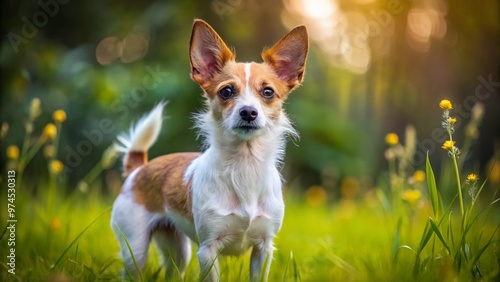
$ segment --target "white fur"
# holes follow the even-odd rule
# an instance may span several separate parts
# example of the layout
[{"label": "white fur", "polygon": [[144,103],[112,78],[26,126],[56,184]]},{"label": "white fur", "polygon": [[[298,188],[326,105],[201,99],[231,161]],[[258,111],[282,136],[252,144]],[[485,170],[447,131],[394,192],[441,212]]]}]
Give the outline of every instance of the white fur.
[{"label": "white fur", "polygon": [[[178,270],[180,276],[183,276],[191,257],[191,245],[188,237],[180,232],[162,232],[162,228],[157,227],[162,226],[168,227],[171,221],[166,213],[155,213],[147,211],[145,207],[135,202],[133,194],[131,190],[134,179],[141,168],[137,168],[129,176],[122,187],[122,191],[115,201],[113,206],[111,220],[111,226],[120,244],[121,250],[120,254],[123,260],[125,267],[129,270],[131,274],[137,277],[139,272],[144,268],[147,259],[149,246],[153,237],[158,246],[163,258],[163,264],[166,268],[169,276],[175,275],[174,269]],[[122,277],[127,278],[127,273],[124,269]],[[137,269],[134,263],[134,258],[136,262],[139,269]],[[176,263],[176,267],[173,267],[172,263]],[[129,245],[132,252],[129,251]]]},{"label": "white fur", "polygon": [[[251,280],[260,280],[263,263],[267,260],[262,277],[266,280],[269,273],[273,250],[273,239],[281,226],[284,213],[284,204],[281,191],[282,181],[278,168],[284,154],[285,140],[287,135],[297,135],[284,112],[276,122],[269,118],[259,100],[248,85],[237,99],[232,111],[224,117],[222,123],[218,122],[210,112],[198,116],[197,123],[200,133],[207,141],[207,150],[189,166],[185,174],[185,182],[190,181],[192,189],[194,222],[200,246],[197,254],[202,272],[207,271],[213,266],[207,277],[208,281],[218,281],[218,270],[217,255],[240,255],[245,253],[249,248],[253,247],[251,259]],[[244,106],[252,106],[258,110],[257,123],[261,129],[245,135],[234,131],[233,124],[240,122],[239,109]],[[251,77],[249,63],[245,67],[247,81]]]},{"label": "white fur", "polygon": [[116,144],[115,147],[117,151],[124,153],[131,151],[137,151],[146,152],[152,145],[156,140],[161,130],[162,123],[163,119],[162,115],[163,109],[166,104],[165,102],[161,102],[147,115],[143,117],[139,120],[135,126],[133,124],[131,127],[128,134],[125,133],[118,136],[118,139],[121,144]]},{"label": "white fur", "polygon": [[[285,113],[281,112],[277,119],[271,119],[254,92],[247,84],[241,95],[237,96],[232,111],[224,114],[221,121],[216,120],[213,114],[209,111],[198,115],[196,125],[206,144],[206,151],[190,164],[184,175],[184,181],[191,184],[194,225],[188,220],[166,208],[162,213],[151,213],[134,201],[131,189],[133,181],[140,167],[129,175],[113,207],[111,224],[120,242],[122,255],[126,267],[134,273],[134,266],[124,236],[128,241],[140,269],[144,266],[152,233],[158,225],[165,225],[176,230],[173,236],[160,233],[153,236],[165,254],[164,263],[168,266],[169,258],[166,254],[174,254],[174,261],[182,275],[189,261],[190,251],[188,237],[200,245],[197,253],[202,275],[207,272],[206,281],[219,281],[218,255],[241,255],[252,247],[250,273],[252,281],[267,280],[273,255],[273,240],[281,226],[284,214],[284,205],[281,188],[282,180],[278,169],[284,155],[285,142],[288,135],[298,136]],[[158,135],[162,119],[161,114],[164,104],[160,104],[148,115],[140,120],[136,127],[132,128],[129,135],[119,137],[122,144],[121,151],[126,152],[133,150],[147,151]],[[235,130],[235,126],[243,121],[238,111],[245,106],[252,106],[259,112],[255,122],[258,129],[245,132]],[[247,81],[252,77],[250,64],[245,64],[245,73]]]}]

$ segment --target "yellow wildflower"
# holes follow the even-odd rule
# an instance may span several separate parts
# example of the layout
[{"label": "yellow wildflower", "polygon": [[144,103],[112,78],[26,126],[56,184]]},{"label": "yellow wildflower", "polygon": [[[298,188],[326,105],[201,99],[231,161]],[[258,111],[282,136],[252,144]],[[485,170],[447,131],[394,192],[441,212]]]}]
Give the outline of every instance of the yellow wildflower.
[{"label": "yellow wildflower", "polygon": [[51,221],[51,229],[54,231],[58,231],[61,227],[61,222],[59,218],[58,217],[54,217]]},{"label": "yellow wildflower", "polygon": [[393,146],[397,144],[398,144],[399,140],[398,135],[395,133],[390,133],[386,135],[385,140],[388,145]]},{"label": "yellow wildflower", "polygon": [[454,125],[456,123],[457,119],[455,118],[449,118],[448,120],[450,124],[450,125]]},{"label": "yellow wildflower", "polygon": [[425,172],[421,170],[418,170],[414,172],[413,177],[415,183],[420,183],[424,182],[425,178]]},{"label": "yellow wildflower", "polygon": [[402,199],[412,206],[416,204],[419,200],[421,197],[421,193],[419,190],[415,189],[408,189],[406,190],[405,190],[402,196]]},{"label": "yellow wildflower", "polygon": [[444,110],[446,111],[447,110],[453,109],[452,104],[449,100],[445,99],[443,100],[441,100],[440,104],[439,102],[439,107]]},{"label": "yellow wildflower", "polygon": [[12,146],[8,146],[6,152],[7,157],[12,160],[17,160],[19,157],[19,148],[15,145],[10,145]]},{"label": "yellow wildflower", "polygon": [[61,109],[60,109],[53,112],[53,120],[57,123],[61,123],[65,121],[67,117],[65,111]]},{"label": "yellow wildflower", "polygon": [[59,174],[64,168],[64,164],[60,161],[58,160],[54,160],[50,162],[50,171],[55,174]]},{"label": "yellow wildflower", "polygon": [[43,131],[43,136],[50,139],[54,139],[57,134],[57,128],[54,124],[50,123],[46,125]]},{"label": "yellow wildflower", "polygon": [[442,149],[449,150],[447,151],[452,151],[455,143],[455,141],[449,140],[448,140],[444,142],[442,146]]},{"label": "yellow wildflower", "polygon": [[313,206],[317,206],[321,205],[325,203],[327,198],[327,194],[324,188],[320,186],[311,186],[306,192],[306,200],[309,205]]},{"label": "yellow wildflower", "polygon": [[345,198],[352,199],[356,197],[358,193],[360,184],[358,180],[354,177],[348,176],[343,179],[340,185],[340,189],[342,197]]},{"label": "yellow wildflower", "polygon": [[473,174],[469,174],[467,177],[467,180],[472,183],[476,182],[479,179],[477,174],[471,173]]}]

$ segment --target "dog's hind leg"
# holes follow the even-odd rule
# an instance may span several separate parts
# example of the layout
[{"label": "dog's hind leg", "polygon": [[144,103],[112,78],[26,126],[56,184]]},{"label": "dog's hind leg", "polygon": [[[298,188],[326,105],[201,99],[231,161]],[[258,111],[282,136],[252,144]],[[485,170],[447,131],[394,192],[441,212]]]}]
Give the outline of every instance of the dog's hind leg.
[{"label": "dog's hind leg", "polygon": [[142,206],[135,203],[131,196],[123,193],[118,196],[115,202],[112,211],[111,226],[120,244],[120,253],[124,263],[125,268],[122,273],[124,279],[128,278],[129,271],[136,279],[144,267],[147,259],[149,246],[151,238],[151,223],[155,215],[149,212]]},{"label": "dog's hind leg", "polygon": [[173,278],[178,277],[183,278],[185,272],[191,258],[191,243],[189,237],[179,231],[171,224],[162,225],[156,228],[153,233],[153,238],[159,249],[162,254],[163,264],[166,268],[167,277]]}]

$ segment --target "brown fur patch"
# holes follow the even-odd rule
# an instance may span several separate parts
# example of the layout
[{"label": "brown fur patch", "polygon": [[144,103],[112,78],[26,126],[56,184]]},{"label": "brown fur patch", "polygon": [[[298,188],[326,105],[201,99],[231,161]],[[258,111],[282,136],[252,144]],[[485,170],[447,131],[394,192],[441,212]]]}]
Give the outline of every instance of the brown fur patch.
[{"label": "brown fur patch", "polygon": [[[268,114],[271,119],[277,119],[282,109],[282,103],[287,97],[290,90],[286,81],[280,79],[274,69],[268,63],[251,63],[250,72],[251,70],[249,85],[253,93],[261,100],[263,105],[268,108]],[[217,99],[217,103],[220,108],[212,108],[212,112],[227,112],[231,111],[237,98],[245,88],[247,83],[245,69],[245,63],[237,63],[233,61],[228,61],[220,73],[215,74],[212,81],[206,85],[205,92],[210,99]],[[218,94],[220,90],[227,86],[232,86],[236,93],[234,97],[226,100],[220,98]],[[263,97],[262,93],[265,87],[271,87],[275,92],[275,97],[268,99]]]},{"label": "brown fur patch", "polygon": [[128,175],[138,167],[142,165],[147,162],[147,152],[137,151],[129,151],[124,158],[123,165],[124,163],[124,171],[122,175],[125,179]]},{"label": "brown fur patch", "polygon": [[271,66],[276,72],[279,77],[287,83],[290,91],[299,86],[303,79],[305,69],[306,59],[309,47],[307,29],[303,26],[298,26],[292,30],[272,47],[262,52],[261,56],[265,62]]},{"label": "brown fur patch", "polygon": [[[267,109],[269,118],[276,120],[281,113],[283,101],[288,97],[289,91],[287,83],[279,78],[276,73],[272,68],[272,67],[265,63],[252,63],[251,68],[251,74],[249,83],[250,87],[261,101],[263,106]],[[275,93],[274,97],[269,99],[262,96],[263,91],[267,87],[273,89]]]},{"label": "brown fur patch", "polygon": [[184,173],[193,160],[198,157],[201,153],[175,153],[156,158],[145,164],[137,174],[134,179],[132,190],[134,194],[136,202],[144,206],[148,211],[155,212],[161,212],[165,210],[165,207],[192,221],[191,193],[189,183],[185,184],[183,182]]},{"label": "brown fur patch", "polygon": [[219,72],[228,61],[234,61],[235,56],[212,27],[202,20],[194,20],[193,29],[190,41],[190,52],[191,78],[205,89],[212,79],[213,75]]}]

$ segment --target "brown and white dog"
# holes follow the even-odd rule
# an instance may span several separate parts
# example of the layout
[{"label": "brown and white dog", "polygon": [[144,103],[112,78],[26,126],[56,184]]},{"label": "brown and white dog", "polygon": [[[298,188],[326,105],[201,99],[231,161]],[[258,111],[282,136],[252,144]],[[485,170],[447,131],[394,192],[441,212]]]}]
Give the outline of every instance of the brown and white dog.
[{"label": "brown and white dog", "polygon": [[234,55],[215,31],[204,21],[195,19],[190,42],[191,78],[200,85],[206,98],[207,111],[197,115],[197,128],[207,144],[204,153],[177,153],[161,156],[147,162],[147,152],[160,133],[164,103],[160,104],[133,126],[128,135],[122,135],[118,138],[122,145],[118,148],[126,154],[123,159],[125,182],[113,206],[111,225],[120,243],[122,257],[126,268],[135,276],[144,267],[151,238],[155,240],[161,252],[168,273],[183,275],[191,258],[191,246],[190,239],[199,245],[197,254],[200,266],[200,277],[209,281],[219,281],[218,255],[241,255],[251,248],[250,280],[267,280],[273,255],[273,240],[281,226],[284,214],[284,204],[282,194],[282,179],[278,168],[282,160],[287,135],[297,135],[282,107],[289,93],[299,85],[303,79],[308,48],[308,35],[305,26],[296,27],[272,47],[262,52],[263,63],[237,63]]}]

